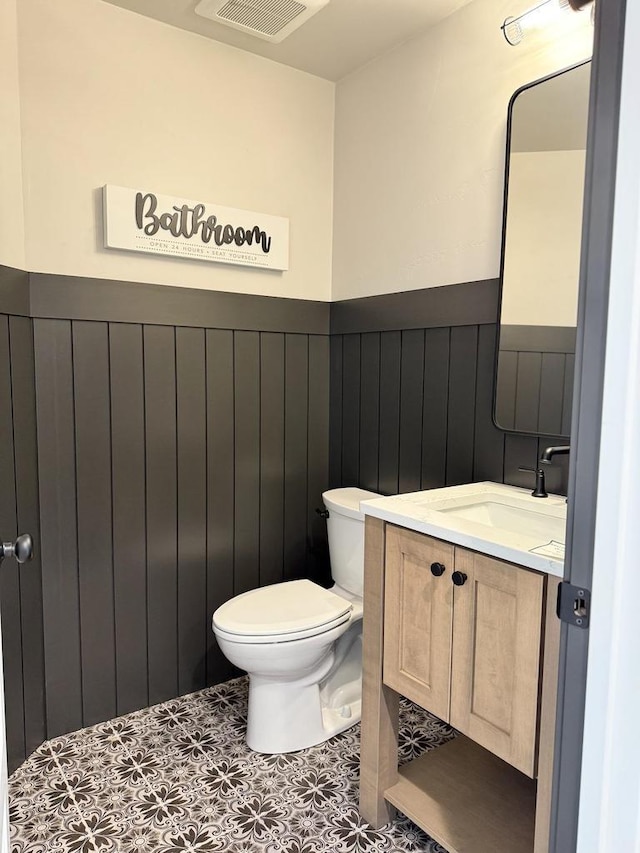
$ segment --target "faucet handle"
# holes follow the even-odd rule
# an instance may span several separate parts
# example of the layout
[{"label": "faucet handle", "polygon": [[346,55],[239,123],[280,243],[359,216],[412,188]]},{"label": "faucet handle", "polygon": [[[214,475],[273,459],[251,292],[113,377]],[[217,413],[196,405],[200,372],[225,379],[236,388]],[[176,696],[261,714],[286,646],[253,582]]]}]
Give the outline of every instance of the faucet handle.
[{"label": "faucet handle", "polygon": [[534,490],[532,492],[532,497],[541,498],[545,498],[549,496],[546,490],[545,479],[545,472],[541,467],[535,468],[520,466],[518,471],[534,473],[536,477]]}]

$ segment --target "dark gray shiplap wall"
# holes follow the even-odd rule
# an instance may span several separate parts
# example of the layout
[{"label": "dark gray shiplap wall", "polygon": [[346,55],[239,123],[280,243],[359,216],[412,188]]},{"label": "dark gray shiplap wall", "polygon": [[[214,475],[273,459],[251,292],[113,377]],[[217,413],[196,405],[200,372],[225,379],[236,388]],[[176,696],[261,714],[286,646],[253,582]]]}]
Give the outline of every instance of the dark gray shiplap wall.
[{"label": "dark gray shiplap wall", "polygon": [[[211,612],[230,596],[257,586],[299,576],[328,580],[328,561],[324,522],[314,513],[328,480],[329,356],[329,306],[322,303],[32,274],[0,267],[0,297],[5,311],[26,316],[0,316],[0,532],[6,541],[27,530],[34,535],[36,559],[23,567],[6,560],[0,578],[2,610],[9,763],[11,770],[45,739],[225,679],[232,670],[217,648],[210,626]],[[120,322],[131,316],[152,322]]]},{"label": "dark gray shiplap wall", "polygon": [[[494,427],[492,409],[496,338],[496,324],[479,324],[332,335],[331,342],[331,424],[330,485],[354,485],[388,494],[486,480],[526,487],[533,486],[533,475],[518,470],[520,466],[534,467],[544,446],[562,441],[558,438],[511,434]],[[548,490],[566,495],[567,461],[565,456],[547,470]]]},{"label": "dark gray shiplap wall", "polygon": [[5,692],[6,723],[8,739],[8,763],[11,770],[16,766],[46,738],[43,622],[42,617],[42,575],[39,548],[38,484],[32,322],[29,318],[0,315],[0,532],[3,541],[14,540],[20,533],[31,532],[36,543],[35,559],[21,567],[13,560],[4,561],[0,570],[0,594]]},{"label": "dark gray shiplap wall", "polygon": [[[6,539],[28,530],[35,535],[37,560],[21,569],[7,560],[2,569],[1,589],[10,767],[14,767],[44,739],[225,679],[231,672],[210,631],[210,616],[218,604],[247,589],[301,575],[328,580],[324,522],[314,514],[326,486],[357,484],[386,494],[486,478],[530,486],[530,475],[518,472],[519,465],[533,465],[546,439],[506,434],[494,426],[491,418],[497,306],[497,282],[484,282],[338,303],[331,307],[331,339],[327,306],[212,293],[207,301],[190,290],[30,275],[25,302],[24,282],[9,278],[12,310],[45,316],[0,318],[0,390],[6,403],[0,414],[0,531]],[[564,491],[565,459],[548,471],[550,489]],[[121,322],[130,295],[138,319],[148,310],[153,322]]]},{"label": "dark gray shiplap wall", "polygon": [[232,595],[266,584],[297,576],[322,577],[326,570],[323,526],[314,513],[328,478],[328,336],[49,319],[34,320],[42,545],[47,724],[50,737],[223,680],[231,672],[216,644],[209,624],[213,610]]}]

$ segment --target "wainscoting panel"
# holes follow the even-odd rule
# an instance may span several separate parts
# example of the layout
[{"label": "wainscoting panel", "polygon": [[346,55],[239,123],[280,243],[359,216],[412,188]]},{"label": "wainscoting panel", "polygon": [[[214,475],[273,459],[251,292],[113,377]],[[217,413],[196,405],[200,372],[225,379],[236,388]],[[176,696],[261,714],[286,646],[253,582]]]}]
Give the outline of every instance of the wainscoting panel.
[{"label": "wainscoting panel", "polygon": [[[77,513],[75,423],[73,376],[72,328],[69,321],[54,320],[44,322],[34,321],[34,340],[38,437],[38,462],[41,533],[40,548],[43,570],[43,612],[45,659],[47,727],[48,734],[75,730],[83,725],[83,704]],[[110,607],[112,602],[106,601],[103,606]]]},{"label": "wainscoting panel", "polygon": [[[369,367],[360,378],[360,421],[369,428],[362,429],[359,444],[359,480],[363,483],[365,488],[372,488],[378,481],[379,459],[379,433],[378,426],[380,418],[380,396],[379,392],[380,374],[380,333],[364,333],[361,337],[361,353],[362,361]],[[335,342],[340,342],[338,337]]]},{"label": "wainscoting panel", "polygon": [[[484,480],[504,482],[527,488],[533,485],[533,475],[519,470],[522,466],[534,467],[543,448],[563,439],[505,434],[492,423],[492,411],[496,326],[491,324],[459,326],[331,335],[331,447],[330,474],[332,487],[354,485],[388,494]],[[562,456],[547,471],[549,490],[566,494],[567,458]]]},{"label": "wainscoting panel", "polygon": [[206,535],[207,521],[207,422],[205,332],[201,329],[176,328],[176,410],[177,432],[177,496],[178,588],[177,593],[178,615],[178,693],[183,694],[199,689],[206,684],[206,654],[209,643],[209,629],[207,614],[207,539]]},{"label": "wainscoting panel", "polygon": [[104,323],[78,322],[72,325],[76,484],[80,623],[80,644],[82,677],[83,723],[89,725],[117,714],[113,566],[110,388],[110,375],[108,326]]},{"label": "wainscoting panel", "polygon": [[109,328],[111,462],[112,470],[113,575],[114,593],[116,691],[118,714],[124,714],[146,705],[148,700],[147,635],[147,612],[145,450],[144,366],[143,355],[143,331],[140,325],[112,324]]},{"label": "wainscoting panel", "polygon": [[447,446],[445,484],[452,485],[469,482],[474,479],[474,442],[478,333],[478,326],[451,327],[450,348]]},{"label": "wainscoting panel", "polygon": [[177,560],[177,456],[176,421],[175,328],[160,326],[145,326],[143,333],[145,431],[146,463],[147,629],[149,694],[149,704],[157,703],[178,693]]},{"label": "wainscoting panel", "polygon": [[[493,409],[495,343],[496,329],[493,325],[479,325],[478,330],[478,342],[475,399],[475,419],[473,472],[475,481],[486,481],[499,482],[504,479],[504,458],[506,437],[502,431],[495,428],[492,417]],[[531,485],[531,475],[526,475],[525,487]]]},{"label": "wainscoting panel", "polygon": [[235,437],[234,446],[235,456],[234,527],[236,539],[234,554],[234,594],[239,594],[259,586],[259,508],[260,502],[259,473],[260,440],[259,425],[260,385],[259,334],[254,332],[234,332],[234,417]]},{"label": "wainscoting panel", "polygon": [[[233,561],[235,536],[234,521],[234,395],[234,332],[226,330],[206,330],[206,353],[207,411],[212,414],[207,420],[207,610],[210,615],[234,594],[234,580]],[[207,684],[213,684],[219,677],[221,681],[233,671],[215,643],[207,646]]]},{"label": "wainscoting panel", "polygon": [[327,576],[324,524],[315,514],[328,478],[329,341],[327,336],[65,320],[36,319],[35,327],[42,551],[47,567],[44,595],[48,736],[52,736],[222,681],[232,672],[219,653],[211,629],[211,611],[232,595],[286,578]]},{"label": "wainscoting panel", "polygon": [[308,382],[309,368],[308,336],[286,334],[285,339],[285,428],[284,465],[284,579],[293,579],[306,571],[308,522],[315,506],[321,505],[321,496],[317,495],[315,505],[307,506],[307,450],[309,399],[309,386]]},{"label": "wainscoting panel", "polygon": [[398,485],[401,492],[414,491],[420,487],[422,452],[422,418],[425,363],[425,336],[423,330],[410,330],[403,333],[400,370],[400,422],[398,473]]},{"label": "wainscoting panel", "polygon": [[[354,485],[387,494],[478,480],[495,480],[532,488],[534,476],[519,469],[534,466],[543,448],[562,439],[504,433],[492,421],[498,282],[488,281],[328,305],[131,284],[29,275],[0,268],[0,294],[4,311],[37,316],[0,316],[0,532],[6,540],[26,531],[34,534],[36,559],[23,567],[6,560],[0,575],[9,765],[12,770],[43,740],[225,680],[235,672],[221,654],[211,631],[211,613],[234,594],[293,577],[329,580],[326,522],[316,513],[327,486]],[[563,352],[565,372],[560,382],[557,352],[542,353],[539,365],[541,399],[559,410],[540,426],[567,433],[573,357]],[[567,457],[561,457],[546,471],[549,490],[566,494]]]},{"label": "wainscoting panel", "polygon": [[[373,490],[394,493],[398,491],[399,477],[400,406],[401,374],[401,332],[392,331],[381,334],[380,345],[380,386],[379,455],[378,487]],[[371,426],[360,421],[358,437]],[[343,433],[348,430],[347,423],[349,412],[347,408],[343,425]],[[345,371],[350,371],[345,352],[344,367]],[[359,396],[355,388],[352,392],[356,400]],[[354,458],[358,458],[357,450],[353,448]],[[351,472],[345,471],[348,477],[345,483],[349,481]],[[359,377],[361,381],[362,374],[360,365]],[[358,481],[350,480],[353,484]]]},{"label": "wainscoting panel", "polygon": [[260,416],[261,453],[260,458],[260,555],[259,574],[261,586],[282,581],[284,556],[284,507],[282,498],[284,467],[285,411],[285,340],[283,335],[266,333],[261,335]]},{"label": "wainscoting panel", "polygon": [[446,477],[449,383],[451,336],[450,328],[425,329],[425,364],[422,415],[422,439],[421,488],[434,488],[445,483]]},{"label": "wainscoting panel", "polygon": [[308,379],[307,490],[307,536],[308,546],[306,554],[307,564],[306,574],[328,584],[330,578],[326,521],[315,511],[322,507],[320,496],[328,488],[329,446],[329,385],[328,378],[330,350],[328,337],[314,335],[308,337],[309,356]]}]

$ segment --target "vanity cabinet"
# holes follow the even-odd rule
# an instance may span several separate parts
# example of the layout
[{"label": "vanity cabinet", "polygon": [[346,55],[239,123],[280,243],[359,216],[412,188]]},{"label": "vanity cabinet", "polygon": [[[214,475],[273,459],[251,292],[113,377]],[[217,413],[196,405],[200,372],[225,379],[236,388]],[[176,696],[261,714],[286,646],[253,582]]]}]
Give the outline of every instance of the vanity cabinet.
[{"label": "vanity cabinet", "polygon": [[537,726],[544,576],[403,528],[387,525],[385,552],[384,633],[383,682],[528,775],[535,777]]},{"label": "vanity cabinet", "polygon": [[[363,818],[376,827],[388,822],[397,807],[451,853],[548,853],[559,630],[555,609],[558,579],[374,518],[366,517],[363,647],[363,692],[360,807]],[[459,733],[454,739],[398,768],[398,713],[400,696],[405,696],[456,728]]]},{"label": "vanity cabinet", "polygon": [[[392,525],[387,525],[385,553],[384,634],[383,677],[386,684],[443,720],[449,722],[450,706],[451,658],[453,609],[453,586],[451,578],[454,561],[454,546]],[[438,567],[432,573],[430,566]]]}]

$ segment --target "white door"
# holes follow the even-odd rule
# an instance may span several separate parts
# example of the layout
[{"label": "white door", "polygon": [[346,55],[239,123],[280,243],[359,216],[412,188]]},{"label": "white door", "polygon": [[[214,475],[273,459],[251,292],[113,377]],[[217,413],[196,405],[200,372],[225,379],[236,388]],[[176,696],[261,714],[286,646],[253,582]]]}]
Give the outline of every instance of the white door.
[{"label": "white door", "polygon": [[592,598],[578,840],[578,853],[640,853],[640,621],[637,608],[640,550],[640,156],[640,111],[637,104],[640,87],[640,2],[627,2],[621,97],[604,390],[594,555]]}]

